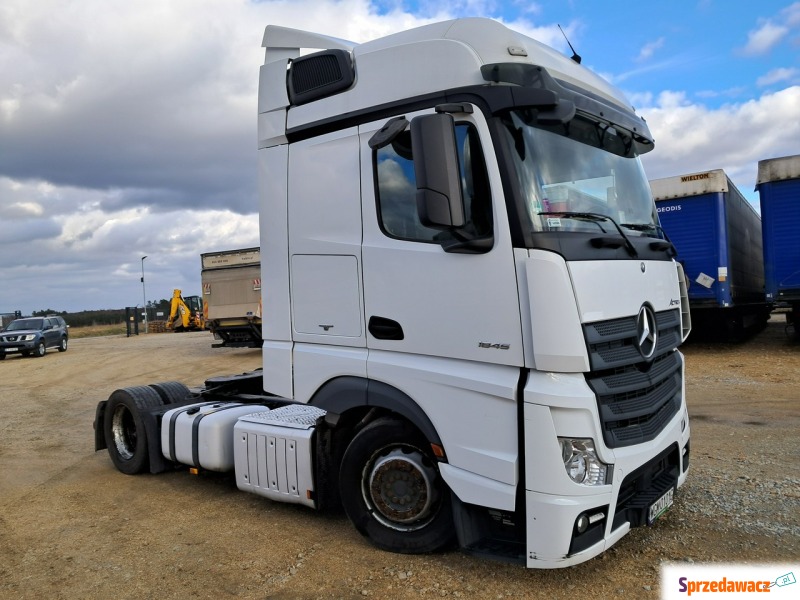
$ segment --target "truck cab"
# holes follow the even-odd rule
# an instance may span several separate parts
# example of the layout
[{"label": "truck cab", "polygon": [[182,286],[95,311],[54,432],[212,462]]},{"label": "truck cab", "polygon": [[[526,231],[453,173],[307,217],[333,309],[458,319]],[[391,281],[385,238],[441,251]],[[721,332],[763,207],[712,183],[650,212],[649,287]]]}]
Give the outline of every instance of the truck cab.
[{"label": "truck cab", "polygon": [[[689,437],[681,354],[676,350],[691,329],[684,280],[670,243],[664,238],[639,155],[654,148],[649,130],[617,90],[578,64],[531,39],[486,19],[464,19],[427,26],[359,45],[284,28],[266,27],[259,104],[262,258],[265,289],[285,292],[264,294],[264,390],[344,416],[370,407],[389,411],[418,430],[433,445],[440,488],[430,495],[452,497],[460,544],[481,551],[495,536],[513,540],[508,551],[532,566],[567,566],[598,554],[635,526],[652,520],[687,476]],[[365,514],[378,514],[384,528],[401,528],[380,501],[366,500]],[[516,536],[491,531],[511,522]],[[302,56],[304,47],[323,50]],[[414,470],[425,480],[422,462]]]}]

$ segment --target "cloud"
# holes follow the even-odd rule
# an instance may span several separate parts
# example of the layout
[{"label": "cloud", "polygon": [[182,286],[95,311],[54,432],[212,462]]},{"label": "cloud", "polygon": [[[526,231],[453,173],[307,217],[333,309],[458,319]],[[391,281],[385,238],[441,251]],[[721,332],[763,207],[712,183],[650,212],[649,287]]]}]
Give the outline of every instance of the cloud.
[{"label": "cloud", "polygon": [[10,223],[4,222],[0,227],[0,232],[2,255],[7,258],[13,257],[33,246],[47,240],[55,239],[61,232],[61,226],[52,218],[45,219],[33,218],[19,218]]},{"label": "cloud", "polygon": [[543,11],[543,7],[540,2],[535,2],[527,0],[512,0],[513,6],[521,13],[531,15],[540,15]]},{"label": "cloud", "polygon": [[795,2],[782,10],[780,14],[781,18],[786,24],[787,26],[794,27],[800,26],[800,2]]},{"label": "cloud", "polygon": [[682,62],[682,59],[676,57],[655,63],[650,63],[641,67],[617,74],[607,73],[600,74],[606,79],[615,85],[620,86],[625,80],[634,79],[644,74],[666,70],[674,68]]},{"label": "cloud", "polygon": [[21,218],[36,217],[42,216],[44,213],[44,209],[41,204],[34,202],[16,202],[8,205],[3,211],[3,218],[5,219],[12,220]]},{"label": "cloud", "polygon": [[684,92],[664,92],[657,96],[651,106],[640,108],[639,112],[644,115],[656,140],[656,149],[643,157],[648,176],[652,179],[712,169],[724,169],[742,192],[752,198],[757,172],[757,161],[767,158],[797,154],[797,141],[800,137],[800,86],[794,86],[742,103],[725,105],[717,109],[711,109],[702,104],[692,103]]},{"label": "cloud", "polygon": [[[254,196],[254,186],[239,176],[244,168],[255,166],[255,151],[251,133],[255,110],[255,73],[259,58],[257,32],[253,32],[252,48],[243,48],[238,22],[214,18],[224,3],[206,3],[185,11],[185,2],[174,2],[159,8],[153,1],[118,6],[120,15],[92,1],[68,4],[40,2],[28,13],[29,3],[12,2],[9,16],[18,23],[0,58],[0,104],[4,107],[0,121],[2,175],[21,180],[41,178],[55,185],[89,189],[122,188],[186,190],[174,196],[175,205],[213,205],[222,190],[235,191],[234,207],[242,213],[248,210],[246,199]],[[254,72],[247,74],[242,65],[250,65]]]},{"label": "cloud", "polygon": [[800,2],[795,2],[780,11],[777,17],[769,19],[761,19],[757,28],[750,31],[746,45],[740,51],[746,56],[756,56],[766,54],[782,41],[790,33],[793,28],[800,27]]},{"label": "cloud", "polygon": [[699,98],[703,99],[722,98],[734,98],[741,97],[747,90],[747,86],[737,86],[720,90],[701,90],[694,93]]},{"label": "cloud", "polygon": [[665,37],[661,37],[649,43],[642,47],[638,56],[636,59],[637,62],[642,62],[650,59],[657,50],[663,47],[665,43]]},{"label": "cloud", "polygon": [[800,82],[800,69],[796,68],[777,68],[772,70],[765,75],[757,79],[757,84],[760,88],[778,83],[788,82],[791,83],[796,82]]},{"label": "cloud", "polygon": [[748,39],[747,43],[743,49],[743,53],[749,56],[766,54],[785,37],[789,31],[788,27],[781,25],[777,25],[767,20],[759,28],[748,33]]},{"label": "cloud", "polygon": [[2,269],[2,305],[27,312],[47,307],[59,310],[74,310],[112,308],[142,304],[142,290],[140,280],[141,256],[146,256],[147,299],[154,300],[171,297],[172,288],[180,288],[189,293],[200,293],[200,253],[255,246],[259,243],[258,215],[240,215],[228,210],[154,212],[140,208],[108,212],[90,208],[56,218],[20,218],[9,224],[4,219],[0,239],[0,254],[11,259]]}]

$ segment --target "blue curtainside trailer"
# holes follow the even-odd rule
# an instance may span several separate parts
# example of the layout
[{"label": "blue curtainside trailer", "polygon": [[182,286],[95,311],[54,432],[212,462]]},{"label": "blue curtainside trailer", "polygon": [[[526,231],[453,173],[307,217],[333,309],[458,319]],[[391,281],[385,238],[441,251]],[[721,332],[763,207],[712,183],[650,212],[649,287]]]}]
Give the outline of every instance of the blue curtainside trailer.
[{"label": "blue curtainside trailer", "polygon": [[765,296],[761,221],[759,215],[722,170],[709,171],[665,178],[650,181],[661,224],[678,252],[678,261],[683,264],[689,286],[689,297],[694,329],[698,330],[729,337],[738,337],[745,331],[763,325],[768,318],[772,306]]},{"label": "blue curtainside trailer", "polygon": [[763,245],[764,251],[766,292],[767,298],[780,305],[788,305],[787,324],[793,326],[795,337],[800,338],[800,246],[800,170],[800,155],[790,156],[759,161],[758,168],[757,189],[759,193],[763,226]]}]

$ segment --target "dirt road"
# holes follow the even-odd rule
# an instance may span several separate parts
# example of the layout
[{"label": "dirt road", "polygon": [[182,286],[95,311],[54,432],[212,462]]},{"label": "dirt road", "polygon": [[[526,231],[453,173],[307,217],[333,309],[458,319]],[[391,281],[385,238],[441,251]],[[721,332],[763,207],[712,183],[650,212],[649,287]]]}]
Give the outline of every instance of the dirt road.
[{"label": "dirt road", "polygon": [[584,593],[594,597],[659,598],[659,568],[662,561],[775,563],[800,561],[800,347],[785,340],[782,322],[772,322],[766,330],[745,344],[687,344],[687,390],[693,438],[691,473],[671,512],[653,527],[636,529],[607,553],[573,569],[541,572],[470,557],[456,551],[426,556],[405,556],[378,551],[365,542],[343,516],[326,516],[237,491],[231,478],[174,472],[159,475],[125,476],[116,471],[105,452],[94,453],[92,425],[96,403],[117,388],[175,379],[196,386],[209,376],[242,372],[261,366],[259,350],[212,348],[208,332],[74,339],[66,353],[50,351],[42,358],[9,358],[0,364],[0,598],[418,598],[573,598]]}]

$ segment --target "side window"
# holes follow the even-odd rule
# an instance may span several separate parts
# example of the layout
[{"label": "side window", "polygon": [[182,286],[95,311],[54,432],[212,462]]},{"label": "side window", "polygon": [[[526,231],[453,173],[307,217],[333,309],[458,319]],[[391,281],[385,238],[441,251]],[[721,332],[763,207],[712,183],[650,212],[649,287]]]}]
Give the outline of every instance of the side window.
[{"label": "side window", "polygon": [[[390,144],[376,150],[374,154],[377,188],[378,210],[381,228],[390,237],[411,241],[437,243],[454,239],[453,233],[423,226],[419,219],[416,206],[416,187],[410,131],[404,131]],[[491,200],[484,158],[477,131],[472,124],[456,124],[456,139],[458,148],[460,175],[467,222],[462,234],[469,237],[480,238],[490,236],[493,230]]]}]

